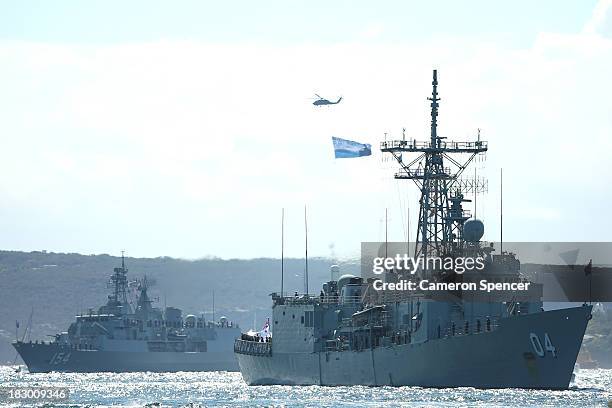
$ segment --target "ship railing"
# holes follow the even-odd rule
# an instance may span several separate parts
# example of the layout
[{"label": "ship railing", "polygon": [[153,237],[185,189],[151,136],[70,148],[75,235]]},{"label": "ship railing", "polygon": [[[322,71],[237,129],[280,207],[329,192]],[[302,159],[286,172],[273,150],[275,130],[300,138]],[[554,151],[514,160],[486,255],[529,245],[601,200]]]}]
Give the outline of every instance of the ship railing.
[{"label": "ship railing", "polygon": [[333,351],[337,351],[338,347],[337,341],[335,340],[327,340],[325,343],[325,351],[329,352]]},{"label": "ship railing", "polygon": [[453,141],[441,140],[437,143],[433,145],[430,141],[418,141],[410,139],[408,140],[393,140],[381,142],[380,147],[382,151],[417,151],[440,150],[462,152],[485,152],[488,148],[488,143],[485,141],[475,141],[471,142]]},{"label": "ship railing", "polygon": [[[397,179],[422,179],[426,176],[424,169],[420,168],[412,169],[408,168],[404,168],[399,172],[395,173],[394,177]],[[450,167],[444,167],[441,172],[437,173],[433,173],[427,174],[427,178],[443,178],[443,179],[452,177],[452,173]]]},{"label": "ship railing", "polygon": [[382,304],[412,299],[425,297],[424,295],[416,294],[409,291],[377,291],[373,294],[369,293],[365,297],[361,295],[353,296],[323,295],[308,295],[286,296],[282,297],[278,296],[273,299],[275,304],[299,305],[316,304],[357,304],[365,302],[375,304]]},{"label": "ship railing", "polygon": [[370,291],[365,300],[369,303],[374,305],[394,303],[404,301],[423,299],[425,296],[422,294],[414,293],[410,291]]},{"label": "ship railing", "polygon": [[236,339],[234,345],[234,351],[235,353],[251,355],[262,356],[272,356],[272,342],[266,342],[250,341],[246,340]]},{"label": "ship railing", "polygon": [[326,295],[324,296],[318,296],[315,301],[320,304],[355,304],[362,303],[363,299],[362,295],[352,296],[339,296],[335,295],[335,296]]},{"label": "ship railing", "polygon": [[338,304],[340,301],[340,296],[334,295],[326,295],[324,296],[320,296],[318,300],[319,303],[324,304]]},{"label": "ship railing", "polygon": [[327,340],[325,344],[325,351],[329,352],[338,351],[346,351],[350,349],[350,345],[348,341],[345,339],[333,339],[331,340]]},{"label": "ship railing", "polygon": [[443,329],[440,330],[440,337],[452,337],[470,335],[486,333],[494,331],[499,328],[499,318],[487,316],[487,317],[465,320],[456,321],[448,325]]},{"label": "ship railing", "polygon": [[340,304],[338,303],[346,304],[348,303],[355,304],[362,302],[362,296],[349,296],[327,295],[298,295],[292,296],[286,296],[282,297],[278,296],[273,298],[274,304],[300,305],[313,304]]},{"label": "ship railing", "polygon": [[360,303],[362,300],[362,296],[320,296],[317,302],[324,304],[339,304],[337,303],[348,304],[346,303],[353,304]]},{"label": "ship railing", "polygon": [[282,304],[301,305],[310,304],[314,303],[318,296],[307,294],[298,294],[297,291],[295,295],[284,296],[280,296],[274,292],[272,295],[274,304]]}]

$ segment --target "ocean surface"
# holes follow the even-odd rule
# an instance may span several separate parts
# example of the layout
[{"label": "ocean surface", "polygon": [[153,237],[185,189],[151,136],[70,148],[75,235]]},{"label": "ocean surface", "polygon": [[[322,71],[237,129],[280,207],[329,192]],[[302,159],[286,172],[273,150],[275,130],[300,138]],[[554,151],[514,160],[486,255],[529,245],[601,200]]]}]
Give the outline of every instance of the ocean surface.
[{"label": "ocean surface", "polygon": [[271,406],[302,407],[478,407],[607,407],[612,398],[612,370],[594,369],[578,371],[575,382],[568,391],[537,391],[512,389],[490,390],[481,390],[470,388],[444,389],[428,389],[417,387],[331,387],[309,386],[304,387],[282,386],[247,386],[242,380],[240,373],[215,372],[191,373],[132,373],[124,374],[102,373],[84,374],[68,373],[30,374],[25,371],[18,372],[12,367],[0,366],[0,387],[67,387],[70,393],[69,401],[61,403],[9,403],[0,400],[0,406],[23,407],[35,406],[56,407],[209,407],[240,407]]}]

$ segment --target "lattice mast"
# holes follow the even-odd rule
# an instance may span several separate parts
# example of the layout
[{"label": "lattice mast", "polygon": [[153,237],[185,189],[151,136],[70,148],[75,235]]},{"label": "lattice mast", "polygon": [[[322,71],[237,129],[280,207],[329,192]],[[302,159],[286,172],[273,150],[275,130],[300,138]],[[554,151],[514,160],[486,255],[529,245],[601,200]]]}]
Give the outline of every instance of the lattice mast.
[{"label": "lattice mast", "polygon": [[125,307],[128,305],[127,294],[128,283],[127,276],[128,269],[125,266],[124,252],[122,250],[122,263],[120,268],[118,267],[114,268],[114,272],[112,276],[111,274],[109,285],[113,290],[112,294],[108,296],[109,300],[109,306],[116,307],[122,306]]},{"label": "lattice mast", "polygon": [[[437,70],[433,70],[433,74],[431,102],[431,127],[430,140],[426,142],[404,139],[381,142],[381,151],[392,154],[402,168],[395,175],[396,179],[412,179],[421,191],[419,216],[415,252],[415,257],[442,256],[454,253],[464,245],[461,237],[463,224],[471,215],[462,208],[462,203],[470,201],[464,198],[464,193],[472,192],[477,193],[479,189],[484,189],[486,185],[475,182],[470,184],[462,183],[459,177],[476,155],[487,151],[487,143],[483,141],[467,142],[445,141],[446,137],[438,136],[437,121],[439,104]],[[417,153],[418,155],[413,161],[404,162],[403,153]],[[449,165],[445,168],[445,158]]]}]

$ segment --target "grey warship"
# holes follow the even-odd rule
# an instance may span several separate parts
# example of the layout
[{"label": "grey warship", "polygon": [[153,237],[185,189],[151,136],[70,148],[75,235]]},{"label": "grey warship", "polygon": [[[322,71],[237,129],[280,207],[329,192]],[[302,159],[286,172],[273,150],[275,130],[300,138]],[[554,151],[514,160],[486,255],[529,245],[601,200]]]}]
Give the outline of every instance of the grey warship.
[{"label": "grey warship", "polygon": [[[424,291],[389,292],[373,290],[374,278],[345,275],[334,279],[332,272],[332,279],[324,284],[320,295],[272,293],[272,336],[262,340],[245,334],[235,340],[234,349],[244,381],[250,385],[313,385],[336,386],[347,385],[551,389],[567,389],[592,309],[591,305],[548,311],[543,310],[541,285],[533,284],[528,298],[497,301],[471,297],[461,291],[450,293],[442,300]],[[487,141],[453,142],[437,135],[437,121],[439,102],[437,73],[434,69],[431,100],[431,138],[425,142],[401,139],[381,142],[381,151],[393,155],[401,167],[395,178],[413,180],[421,191],[415,257],[475,254],[483,256],[490,275],[498,282],[526,282],[520,271],[520,262],[515,254],[481,241],[485,225],[462,208],[466,195],[478,187],[461,182],[460,175],[474,157],[487,151]],[[440,283],[449,277],[437,270],[422,268],[417,275]],[[403,275],[395,269],[384,274],[385,282],[400,282]],[[409,154],[419,155],[413,162],[406,159]],[[454,158],[460,155],[469,157],[464,161]]]},{"label": "grey warship", "polygon": [[217,321],[209,321],[191,314],[184,316],[180,309],[174,307],[156,308],[147,292],[149,284],[145,278],[136,283],[138,292],[136,305],[132,310],[127,294],[129,284],[124,259],[122,255],[122,266],[115,268],[110,280],[110,285],[113,289],[106,303],[97,310],[78,315],[67,331],[55,335],[53,341],[16,341],[13,345],[32,373],[57,371],[62,372],[167,372],[190,371],[238,371],[238,366],[232,350],[233,340],[241,333],[239,327],[223,316]]}]

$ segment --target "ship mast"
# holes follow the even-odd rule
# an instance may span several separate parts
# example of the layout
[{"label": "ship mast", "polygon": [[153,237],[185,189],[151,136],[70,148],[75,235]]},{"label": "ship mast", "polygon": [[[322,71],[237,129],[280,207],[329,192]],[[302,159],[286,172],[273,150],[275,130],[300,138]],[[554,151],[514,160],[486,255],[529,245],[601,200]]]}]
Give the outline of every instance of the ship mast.
[{"label": "ship mast", "polygon": [[[431,110],[431,123],[430,140],[426,142],[413,140],[390,140],[381,143],[381,152],[392,154],[402,168],[395,175],[395,179],[408,179],[413,180],[421,192],[419,218],[417,225],[417,235],[415,251],[415,258],[420,257],[445,256],[462,248],[462,234],[463,224],[470,216],[468,212],[463,210],[461,204],[470,200],[465,199],[463,193],[471,192],[475,193],[486,187],[475,180],[471,183],[464,183],[458,178],[476,155],[487,151],[487,141],[464,142],[446,141],[446,137],[438,136],[437,121],[439,104],[437,70],[433,70],[432,93],[429,98]],[[412,161],[406,161],[402,153],[415,153],[419,155]],[[445,168],[445,160],[449,164]]]},{"label": "ship mast", "polygon": [[108,296],[109,299],[107,304],[112,310],[117,315],[128,313],[130,313],[129,304],[127,298],[127,288],[128,284],[127,279],[127,274],[128,270],[125,266],[124,251],[122,251],[121,262],[121,267],[114,268],[114,272],[110,279],[110,285],[112,285],[113,293]]}]

